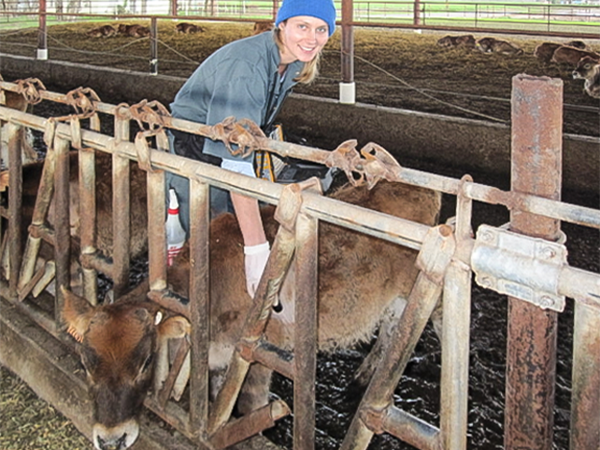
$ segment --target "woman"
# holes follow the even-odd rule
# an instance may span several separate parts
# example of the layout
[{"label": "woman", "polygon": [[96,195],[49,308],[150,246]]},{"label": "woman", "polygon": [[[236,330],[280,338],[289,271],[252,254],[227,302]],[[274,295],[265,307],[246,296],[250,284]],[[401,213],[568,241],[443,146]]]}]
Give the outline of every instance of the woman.
[{"label": "woman", "polygon": [[[336,11],[332,0],[285,0],[278,12],[273,32],[261,34],[230,43],[217,51],[204,61],[186,82],[176,96],[171,108],[173,117],[213,125],[233,115],[237,120],[250,119],[268,132],[285,99],[297,83],[310,83],[317,76],[317,66],[321,52],[335,29]],[[268,259],[270,248],[264,232],[257,200],[231,192],[231,202],[241,230],[244,242],[245,264],[248,293],[253,297]],[[246,158],[231,155],[222,142],[173,131],[172,147],[173,153],[218,165],[223,168],[254,177],[253,154]],[[189,221],[187,180],[172,174],[169,178],[169,183],[177,192],[180,204],[180,213],[187,230]],[[227,210],[228,195],[216,189],[211,189],[211,209],[214,214]]]}]

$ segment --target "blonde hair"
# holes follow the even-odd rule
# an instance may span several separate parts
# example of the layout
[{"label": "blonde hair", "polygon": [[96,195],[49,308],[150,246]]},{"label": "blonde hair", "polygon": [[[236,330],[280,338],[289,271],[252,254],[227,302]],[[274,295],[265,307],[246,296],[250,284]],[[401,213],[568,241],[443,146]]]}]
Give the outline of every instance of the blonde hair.
[{"label": "blonde hair", "polygon": [[[318,75],[318,67],[321,55],[320,51],[311,61],[305,63],[299,75],[295,80],[299,83],[306,84],[311,84]],[[281,30],[278,28],[274,28],[274,38],[280,53],[284,53],[285,47],[281,35]]]}]

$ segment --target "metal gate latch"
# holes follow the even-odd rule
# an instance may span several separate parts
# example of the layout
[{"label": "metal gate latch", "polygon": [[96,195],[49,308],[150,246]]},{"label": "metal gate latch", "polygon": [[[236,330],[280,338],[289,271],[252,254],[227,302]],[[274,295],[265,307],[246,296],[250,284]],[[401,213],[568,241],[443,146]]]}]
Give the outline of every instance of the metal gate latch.
[{"label": "metal gate latch", "polygon": [[565,297],[558,294],[559,275],[563,266],[567,264],[567,251],[565,245],[515,233],[510,231],[485,225],[481,225],[478,230],[474,247],[471,256],[471,264],[476,276],[476,282],[482,287],[532,303],[543,309],[549,309],[562,312],[565,306]]}]

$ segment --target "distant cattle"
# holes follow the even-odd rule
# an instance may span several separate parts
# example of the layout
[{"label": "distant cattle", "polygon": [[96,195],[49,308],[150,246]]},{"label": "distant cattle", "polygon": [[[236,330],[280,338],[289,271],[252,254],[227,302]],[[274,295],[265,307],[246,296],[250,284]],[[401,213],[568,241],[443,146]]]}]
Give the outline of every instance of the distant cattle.
[{"label": "distant cattle", "polygon": [[484,53],[498,53],[506,55],[519,55],[523,54],[523,50],[517,46],[507,41],[497,39],[489,37],[479,39],[476,43],[477,48]]},{"label": "distant cattle", "polygon": [[[157,318],[157,307],[147,304],[144,291],[124,302],[105,307],[92,308],[86,302],[65,291],[65,309],[63,313],[70,332],[81,344],[80,351],[95,405],[94,445],[98,448],[118,445],[121,450],[130,447],[138,432],[136,417],[150,384],[152,353],[157,351],[155,343],[169,328],[169,338],[188,331],[186,323],[182,318],[167,326]],[[416,251],[370,236],[324,222],[320,227],[319,235],[318,324],[318,344],[321,351],[331,351],[370,341],[377,327],[391,316],[399,317],[417,277]],[[211,310],[209,363],[212,376],[226,368],[237,343],[253,299],[247,294],[244,273],[244,255],[240,245],[243,240],[234,214],[223,214],[210,221],[210,272]],[[331,196],[343,202],[355,204],[428,225],[437,224],[442,196],[437,192],[409,185],[381,181],[371,190],[349,186],[336,191]],[[265,331],[266,338],[275,345],[288,349],[293,346],[294,322],[294,270],[290,269],[278,295],[283,310],[271,315]],[[271,371],[260,364],[252,364],[238,402],[239,413],[245,414],[267,403]],[[174,291],[189,298],[188,292],[190,271],[189,248],[185,249],[168,269],[168,281]],[[268,239],[273,240],[278,228],[272,205],[261,209]],[[441,316],[437,316],[436,330],[440,329]]]},{"label": "distant cattle", "polygon": [[473,35],[469,35],[453,36],[447,35],[437,41],[437,45],[444,48],[451,48],[464,47],[470,49],[474,49],[476,45],[476,41]]},{"label": "distant cattle", "polygon": [[150,28],[137,24],[130,25],[124,24],[120,24],[118,28],[118,34],[125,36],[136,37],[146,37],[150,35]]},{"label": "distant cattle", "polygon": [[586,50],[590,51],[591,49],[586,43],[580,40],[574,40],[567,42],[563,45],[577,48],[582,50]]},{"label": "distant cattle", "polygon": [[255,35],[268,31],[272,30],[275,24],[271,21],[256,21],[254,25],[252,34]]},{"label": "distant cattle", "polygon": [[585,79],[584,89],[587,94],[594,98],[600,98],[600,62],[588,56],[585,56],[579,61],[577,66],[573,72],[572,75],[574,79]]},{"label": "distant cattle", "polygon": [[562,46],[562,44],[550,42],[545,42],[535,47],[534,56],[542,62],[546,64],[550,62],[554,53],[556,49]]},{"label": "distant cattle", "polygon": [[87,35],[91,37],[112,37],[117,35],[117,31],[113,26],[109,25],[105,25],[88,31]]},{"label": "distant cattle", "polygon": [[205,31],[206,30],[202,27],[191,23],[185,22],[181,22],[176,25],[176,29],[177,33],[186,34],[200,33]]},{"label": "distant cattle", "polygon": [[582,58],[587,56],[597,61],[600,60],[600,54],[583,50],[578,49],[573,47],[565,46],[561,46],[555,50],[552,57],[551,62],[559,64],[566,64],[575,67],[579,62]]}]

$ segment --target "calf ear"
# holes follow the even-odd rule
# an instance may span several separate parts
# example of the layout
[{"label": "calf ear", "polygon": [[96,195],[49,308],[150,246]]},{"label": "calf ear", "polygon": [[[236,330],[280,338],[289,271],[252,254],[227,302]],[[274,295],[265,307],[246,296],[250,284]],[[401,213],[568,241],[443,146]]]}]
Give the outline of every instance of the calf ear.
[{"label": "calf ear", "polygon": [[65,301],[63,311],[63,317],[67,325],[67,332],[73,336],[78,342],[82,342],[85,333],[94,314],[94,308],[87,300],[74,294],[63,286],[61,286],[61,292],[63,293]]},{"label": "calf ear", "polygon": [[182,338],[190,334],[191,330],[191,324],[185,317],[181,316],[175,316],[167,319],[162,322],[158,325],[158,333],[161,339],[169,339]]}]

